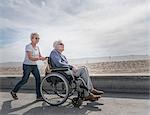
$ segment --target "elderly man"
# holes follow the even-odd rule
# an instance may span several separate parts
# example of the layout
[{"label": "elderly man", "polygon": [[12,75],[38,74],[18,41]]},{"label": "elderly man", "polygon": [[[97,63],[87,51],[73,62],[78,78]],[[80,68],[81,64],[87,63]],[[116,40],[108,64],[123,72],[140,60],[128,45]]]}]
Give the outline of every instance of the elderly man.
[{"label": "elderly man", "polygon": [[[58,40],[59,41],[55,41],[53,44],[54,49],[51,51],[50,56],[51,63],[52,67],[56,68],[63,67],[70,67],[72,68],[72,72],[75,76],[79,76],[79,77],[83,78],[87,85],[87,89],[90,91],[87,92],[86,90],[85,96],[85,100],[95,101],[99,99],[98,98],[102,97],[100,95],[104,93],[103,91],[99,91],[93,88],[93,85],[89,76],[88,72],[86,68],[80,68],[78,69],[74,67],[71,65],[69,65],[67,59],[62,53],[64,50],[64,43],[63,45],[62,41]],[[66,73],[69,75],[69,74],[68,70]]]}]

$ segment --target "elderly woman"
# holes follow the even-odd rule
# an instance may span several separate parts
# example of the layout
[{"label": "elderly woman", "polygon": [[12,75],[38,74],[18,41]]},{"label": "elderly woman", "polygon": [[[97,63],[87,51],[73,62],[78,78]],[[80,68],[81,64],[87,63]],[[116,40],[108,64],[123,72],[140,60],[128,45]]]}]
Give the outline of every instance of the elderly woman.
[{"label": "elderly woman", "polygon": [[32,33],[31,36],[31,43],[27,45],[26,44],[25,53],[25,58],[23,64],[23,76],[21,80],[22,81],[19,81],[15,87],[11,92],[12,97],[16,100],[18,99],[17,95],[16,94],[21,87],[26,83],[27,83],[27,82],[29,78],[31,72],[35,78],[36,82],[36,90],[37,100],[42,100],[42,97],[40,91],[40,74],[37,66],[36,61],[40,60],[44,61],[46,58],[41,56],[40,50],[38,46],[37,45],[39,41],[40,37],[39,39],[39,34],[35,33]]},{"label": "elderly woman", "polygon": [[[54,49],[51,51],[50,56],[51,63],[52,67],[56,68],[63,67],[71,67],[72,69],[72,73],[76,76],[82,77],[86,83],[87,84],[87,88],[89,91],[87,92],[86,90],[85,96],[85,100],[89,100],[94,101],[99,100],[97,99],[101,97],[100,95],[104,93],[103,91],[99,91],[93,88],[93,85],[89,76],[87,69],[84,67],[85,68],[80,68],[78,69],[74,67],[71,65],[69,65],[67,59],[62,53],[64,50],[64,43],[63,45],[62,41],[58,40],[59,41],[55,41],[53,44]],[[66,73],[69,75],[69,74],[68,70]],[[88,93],[89,92],[91,93]]]}]

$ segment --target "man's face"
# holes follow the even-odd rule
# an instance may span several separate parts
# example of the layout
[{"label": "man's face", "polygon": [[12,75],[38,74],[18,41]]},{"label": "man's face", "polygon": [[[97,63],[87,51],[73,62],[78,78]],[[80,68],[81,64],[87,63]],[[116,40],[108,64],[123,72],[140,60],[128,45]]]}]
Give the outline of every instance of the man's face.
[{"label": "man's face", "polygon": [[59,43],[57,47],[57,49],[61,52],[65,51],[64,50],[64,44],[63,43]]}]

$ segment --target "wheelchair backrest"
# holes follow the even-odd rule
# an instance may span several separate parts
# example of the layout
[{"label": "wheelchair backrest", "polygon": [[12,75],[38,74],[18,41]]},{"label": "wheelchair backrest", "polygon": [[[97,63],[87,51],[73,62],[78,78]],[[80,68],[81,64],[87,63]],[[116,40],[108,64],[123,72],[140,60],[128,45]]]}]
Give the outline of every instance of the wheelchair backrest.
[{"label": "wheelchair backrest", "polygon": [[52,71],[52,68],[51,61],[50,57],[47,57],[47,64],[45,70],[45,75],[46,75]]}]

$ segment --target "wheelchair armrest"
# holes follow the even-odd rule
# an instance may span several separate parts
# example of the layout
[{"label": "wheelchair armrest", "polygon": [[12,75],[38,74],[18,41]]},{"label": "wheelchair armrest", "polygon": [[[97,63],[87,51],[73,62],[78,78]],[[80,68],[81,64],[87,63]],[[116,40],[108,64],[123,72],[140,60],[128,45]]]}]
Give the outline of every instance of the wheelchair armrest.
[{"label": "wheelchair armrest", "polygon": [[53,72],[54,71],[67,71],[72,69],[73,68],[66,67],[63,67],[59,68],[51,68]]}]

